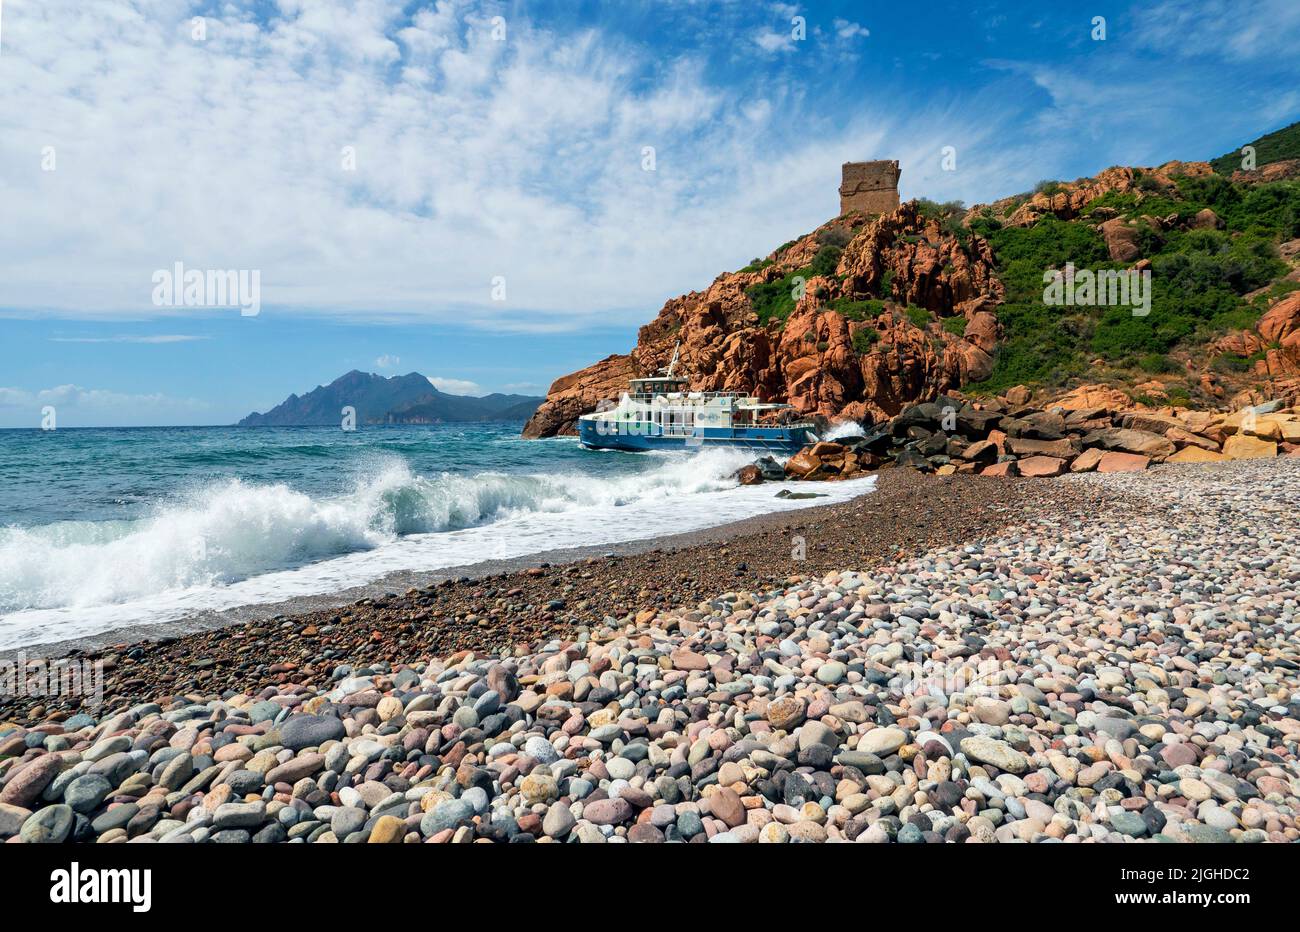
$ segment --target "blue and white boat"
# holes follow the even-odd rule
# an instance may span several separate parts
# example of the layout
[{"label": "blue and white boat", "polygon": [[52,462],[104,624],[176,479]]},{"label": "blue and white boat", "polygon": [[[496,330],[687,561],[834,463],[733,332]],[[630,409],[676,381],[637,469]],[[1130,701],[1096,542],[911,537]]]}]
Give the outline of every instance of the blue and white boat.
[{"label": "blue and white boat", "polygon": [[630,390],[623,393],[617,404],[603,403],[596,411],[578,418],[578,436],[586,448],[637,451],[715,447],[737,447],[780,456],[791,456],[818,439],[810,422],[786,423],[764,423],[762,419],[783,410],[793,410],[789,404],[765,403],[737,392],[688,392],[686,380],[672,374],[678,357],[675,350],[671,364],[660,375],[630,380]]}]

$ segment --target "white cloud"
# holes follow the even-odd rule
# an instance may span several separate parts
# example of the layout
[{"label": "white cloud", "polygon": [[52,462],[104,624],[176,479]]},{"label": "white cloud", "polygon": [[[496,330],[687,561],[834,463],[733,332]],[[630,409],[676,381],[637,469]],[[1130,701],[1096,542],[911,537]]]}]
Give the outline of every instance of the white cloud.
[{"label": "white cloud", "polygon": [[430,383],[440,391],[456,395],[480,396],[484,394],[483,387],[472,381],[452,378],[434,377],[429,377]]},{"label": "white cloud", "polygon": [[1138,45],[1172,55],[1191,58],[1216,58],[1238,63],[1263,61],[1270,62],[1294,58],[1296,41],[1300,36],[1300,6],[1292,0],[1253,0],[1246,8],[1236,0],[1168,0],[1141,12],[1131,25],[1131,38]]},{"label": "white cloud", "polygon": [[[284,2],[269,26],[227,3],[202,44],[190,41],[186,7],[177,0],[136,0],[136,6],[53,1],[24,7],[6,32],[6,107],[0,111],[0,195],[6,202],[6,224],[27,234],[0,255],[5,307],[66,315],[162,313],[150,301],[153,271],[183,260],[190,267],[260,269],[263,311],[441,319],[493,330],[540,333],[642,322],[663,302],[835,215],[840,161],[898,155],[903,148],[938,149],[950,136],[991,125],[986,115],[909,108],[903,124],[894,103],[863,103],[849,123],[809,107],[797,85],[768,81],[760,98],[741,99],[705,78],[705,61],[685,55],[665,63],[609,34],[550,35],[512,16],[507,44],[491,41],[486,20],[462,3],[446,0],[408,20],[400,3],[369,0],[347,9]],[[45,144],[57,148],[57,171],[41,172],[39,154]],[[656,148],[657,171],[642,171],[642,148]],[[507,301],[492,300],[493,277],[505,278]],[[356,171],[343,169],[343,146],[355,151]],[[788,43],[788,27],[768,33]]]},{"label": "white cloud", "polygon": [[400,365],[401,360],[399,356],[388,354],[384,354],[375,359],[374,363],[377,368],[384,369],[388,369],[395,368]]},{"label": "white cloud", "polygon": [[833,22],[833,24],[836,34],[841,40],[851,40],[855,38],[866,38],[871,34],[869,29],[857,23],[837,17]]},{"label": "white cloud", "polygon": [[48,405],[58,408],[76,408],[113,410],[131,407],[137,408],[180,407],[199,409],[206,408],[208,404],[192,399],[175,399],[162,394],[131,394],[99,389],[89,389],[73,384],[66,384],[33,392],[24,389],[0,387],[0,408],[28,408],[35,409]]},{"label": "white cloud", "polygon": [[[24,231],[0,249],[0,309],[42,315],[180,317],[151,303],[153,271],[181,261],[191,268],[260,269],[263,313],[343,314],[370,320],[433,319],[495,330],[538,333],[642,323],[669,297],[697,287],[835,215],[841,161],[900,157],[904,194],[973,201],[1023,190],[1048,172],[1043,163],[1078,160],[1082,119],[1086,144],[1105,154],[1169,98],[1164,81],[1158,94],[1129,69],[1107,80],[1132,87],[1121,131],[1107,128],[1118,108],[1097,105],[1064,133],[1071,116],[1056,105],[1038,124],[1001,98],[923,90],[924,98],[883,93],[856,98],[849,118],[798,81],[775,73],[750,90],[714,83],[703,51],[673,57],[595,29],[555,35],[512,13],[507,42],[494,42],[481,5],[447,0],[408,15],[404,0],[256,3],[271,19],[256,18],[251,0],[206,4],[208,40],[189,39],[195,4],[181,0],[47,0],[19,5],[4,21],[4,105],[0,109],[0,193],[7,229]],[[776,4],[771,27],[755,35],[745,26],[733,55],[797,47],[812,66],[821,43],[790,41],[791,4]],[[1066,87],[1067,73],[1044,70],[1008,78],[1020,93],[1032,79],[1062,102],[1088,103],[1088,86]],[[940,149],[958,146],[960,171],[939,172]],[[864,26],[839,19],[834,34],[866,35]],[[656,147],[656,172],[641,170],[644,146]],[[1255,15],[1233,19],[1236,48]],[[506,302],[491,298],[496,275],[506,279]],[[57,154],[56,171],[41,171],[47,145]],[[356,171],[344,170],[344,146],[355,152]],[[1146,42],[1173,41],[1154,27]]]},{"label": "white cloud", "polygon": [[793,52],[796,47],[792,32],[788,29],[781,31],[757,30],[752,37],[753,43],[766,53],[785,52]]}]

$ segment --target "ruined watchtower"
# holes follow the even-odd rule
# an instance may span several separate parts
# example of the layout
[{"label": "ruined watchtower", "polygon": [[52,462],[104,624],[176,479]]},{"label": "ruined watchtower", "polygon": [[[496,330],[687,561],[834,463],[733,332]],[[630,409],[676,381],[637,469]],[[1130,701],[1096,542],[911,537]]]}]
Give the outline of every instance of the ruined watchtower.
[{"label": "ruined watchtower", "polygon": [[901,172],[898,160],[880,160],[865,162],[847,162],[842,165],[842,183],[839,190],[841,202],[840,215],[856,211],[874,214],[889,212],[898,207],[900,202],[897,186]]}]

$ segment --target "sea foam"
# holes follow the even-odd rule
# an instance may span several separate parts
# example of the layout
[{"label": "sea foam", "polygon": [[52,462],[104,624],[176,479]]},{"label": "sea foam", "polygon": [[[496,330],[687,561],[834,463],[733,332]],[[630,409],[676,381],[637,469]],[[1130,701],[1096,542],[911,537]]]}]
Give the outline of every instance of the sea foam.
[{"label": "sea foam", "polygon": [[871,479],[816,486],[825,498],[788,501],[773,498],[780,485],[738,486],[733,473],[754,456],[737,450],[707,450],[689,454],[667,454],[650,470],[604,478],[581,473],[529,474],[492,473],[416,475],[397,457],[364,471],[345,494],[317,498],[282,484],[255,484],[231,478],[207,484],[155,506],[150,514],[135,521],[63,522],[36,527],[0,530],[0,649],[79,636],[127,625],[171,620],[202,612],[332,592],[375,580],[389,572],[430,570],[559,549],[647,538],[699,529],[763,513],[843,500],[869,488]]}]

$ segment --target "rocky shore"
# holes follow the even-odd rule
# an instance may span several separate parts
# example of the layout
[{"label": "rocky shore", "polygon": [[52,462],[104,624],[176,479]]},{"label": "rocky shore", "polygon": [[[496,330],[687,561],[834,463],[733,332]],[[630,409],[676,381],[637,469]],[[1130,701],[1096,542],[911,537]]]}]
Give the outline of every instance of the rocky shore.
[{"label": "rocky shore", "polygon": [[[11,842],[590,842],[1295,841],[1300,790],[1300,651],[1297,647],[1300,532],[1292,519],[1300,461],[1281,458],[1062,478],[1052,484],[883,472],[880,492],[844,506],[789,517],[807,530],[807,571],[790,575],[790,527],[715,555],[731,576],[704,578],[703,553],[647,554],[644,567],[537,567],[531,591],[490,579],[452,586],[475,612],[445,613],[436,593],[417,592],[334,619],[301,619],[121,650],[115,695],[95,714],[9,703],[0,726],[0,835]],[[891,507],[929,509],[903,538],[871,537]],[[526,597],[532,612],[505,608]],[[695,590],[679,587],[694,568]],[[985,525],[964,523],[969,507]]]},{"label": "rocky shore", "polygon": [[808,445],[786,463],[783,471],[788,478],[815,480],[850,478],[886,467],[901,466],[941,475],[970,474],[997,476],[1054,477],[1069,472],[1133,472],[1161,464],[1203,463],[1300,455],[1300,410],[1293,395],[1227,412],[1198,411],[1185,408],[1131,408],[1122,395],[1098,386],[1085,386],[1046,406],[1029,405],[1029,390],[1019,386],[1003,396],[974,401],[956,393],[906,408],[891,420],[866,428],[863,434]]}]

